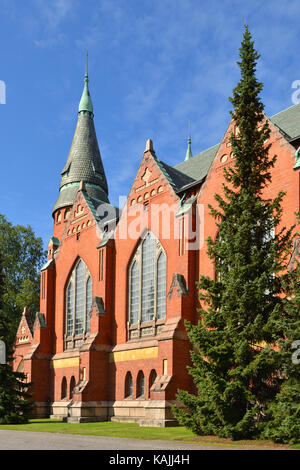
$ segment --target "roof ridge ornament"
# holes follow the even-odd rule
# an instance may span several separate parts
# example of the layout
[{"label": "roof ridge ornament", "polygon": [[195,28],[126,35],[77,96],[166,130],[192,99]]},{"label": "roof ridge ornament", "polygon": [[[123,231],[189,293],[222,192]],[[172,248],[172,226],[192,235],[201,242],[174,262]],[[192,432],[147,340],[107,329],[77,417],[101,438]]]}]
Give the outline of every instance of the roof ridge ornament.
[{"label": "roof ridge ornament", "polygon": [[78,191],[86,191],[85,182],[82,180],[81,179],[79,186]]},{"label": "roof ridge ornament", "polygon": [[153,141],[150,139],[149,139],[146,141],[146,145],[144,153],[149,151],[155,153],[153,147]]}]

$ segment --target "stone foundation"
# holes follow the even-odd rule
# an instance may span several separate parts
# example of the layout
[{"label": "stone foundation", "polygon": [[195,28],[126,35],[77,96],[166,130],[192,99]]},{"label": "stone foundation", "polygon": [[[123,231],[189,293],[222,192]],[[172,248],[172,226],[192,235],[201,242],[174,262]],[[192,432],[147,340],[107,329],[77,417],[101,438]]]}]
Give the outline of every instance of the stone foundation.
[{"label": "stone foundation", "polygon": [[162,427],[176,426],[178,424],[171,411],[171,407],[174,402],[167,402],[163,400],[127,400],[111,402],[83,402],[70,400],[62,401],[52,403],[52,413],[50,418],[55,419],[62,419],[68,422],[76,423],[85,422],[96,422],[107,421],[120,422],[137,423],[141,426]]},{"label": "stone foundation", "polygon": [[175,403],[171,401],[170,402],[162,400],[149,400],[145,405],[145,418],[140,421],[140,426],[161,427],[166,427],[177,426],[178,424],[177,420],[174,417],[171,408]]},{"label": "stone foundation", "polygon": [[51,406],[50,403],[42,402],[34,402],[34,408],[31,414],[31,419],[42,419],[49,418],[51,410]]}]

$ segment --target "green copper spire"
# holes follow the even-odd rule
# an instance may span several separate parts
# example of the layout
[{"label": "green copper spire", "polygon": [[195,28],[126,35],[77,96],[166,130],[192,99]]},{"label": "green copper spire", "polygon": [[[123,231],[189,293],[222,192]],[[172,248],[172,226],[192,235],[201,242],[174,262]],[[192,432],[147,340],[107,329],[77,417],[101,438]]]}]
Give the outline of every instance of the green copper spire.
[{"label": "green copper spire", "polygon": [[88,78],[88,53],[87,51],[86,60],[86,70],[84,82],[85,82],[83,91],[81,99],[79,105],[78,112],[82,114],[89,113],[93,114],[93,107],[92,103],[88,86],[89,79]]},{"label": "green copper spire", "polygon": [[66,163],[61,173],[59,189],[59,195],[53,209],[53,214],[59,209],[72,205],[76,199],[77,192],[81,189],[97,206],[102,203],[109,203],[108,192],[108,187],[95,129],[93,115],[93,108],[88,89],[88,70],[86,63],[85,85],[79,107],[77,119],[77,123],[72,142]]},{"label": "green copper spire", "polygon": [[191,159],[193,155],[192,154],[191,145],[191,141],[190,124],[190,120],[189,123],[189,134],[188,143],[188,147],[186,152],[185,161]]}]

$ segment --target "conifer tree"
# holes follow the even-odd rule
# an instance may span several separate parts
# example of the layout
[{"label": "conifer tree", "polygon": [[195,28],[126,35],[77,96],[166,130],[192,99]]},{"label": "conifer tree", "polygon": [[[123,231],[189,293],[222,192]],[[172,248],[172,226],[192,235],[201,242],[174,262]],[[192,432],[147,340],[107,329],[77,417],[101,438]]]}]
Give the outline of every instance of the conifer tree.
[{"label": "conifer tree", "polygon": [[[289,270],[284,277],[283,282],[286,294],[284,301],[285,307],[283,311],[278,311],[275,325],[273,326],[274,330],[280,328],[285,332],[285,336],[278,341],[281,355],[281,372],[284,378],[280,392],[269,406],[269,419],[266,428],[263,433],[263,437],[274,440],[275,442],[292,444],[300,442],[300,260],[296,258],[292,264]],[[297,243],[299,243],[300,239],[298,238]],[[300,213],[298,217],[300,222]]]},{"label": "conifer tree", "polygon": [[7,340],[10,334],[10,326],[7,321],[6,317],[3,313],[3,302],[2,298],[3,282],[3,276],[1,258],[1,252],[0,255],[0,340],[6,344],[7,352],[6,364],[0,364],[0,424],[19,423],[27,422],[33,405],[30,400],[31,396],[28,392],[28,388],[31,384],[25,382],[25,375],[20,372],[14,372],[12,367],[11,358],[11,351]]},{"label": "conifer tree", "polygon": [[218,230],[217,239],[208,238],[208,254],[216,268],[216,279],[201,276],[198,286],[201,300],[200,319],[196,325],[186,323],[189,338],[193,346],[191,357],[193,366],[189,368],[198,392],[196,396],[180,389],[177,396],[184,407],[174,407],[174,414],[178,421],[202,436],[211,434],[234,439],[251,438],[259,435],[267,416],[267,406],[279,392],[282,379],[279,373],[281,356],[274,346],[283,334],[282,328],[277,324],[279,311],[285,308],[281,275],[286,267],[291,248],[292,229],[279,228],[282,210],[280,205],[284,195],[281,191],[274,200],[263,198],[264,190],[271,180],[271,171],[277,156],[270,156],[270,128],[263,111],[264,107],[259,95],[263,85],[256,79],[256,66],[259,55],[254,48],[254,42],[246,25],[240,50],[240,63],[241,79],[233,91],[231,101],[233,108],[231,114],[237,130],[231,137],[232,150],[234,158],[233,165],[224,170],[223,195],[215,195],[219,208],[210,207],[211,214],[215,219]]}]

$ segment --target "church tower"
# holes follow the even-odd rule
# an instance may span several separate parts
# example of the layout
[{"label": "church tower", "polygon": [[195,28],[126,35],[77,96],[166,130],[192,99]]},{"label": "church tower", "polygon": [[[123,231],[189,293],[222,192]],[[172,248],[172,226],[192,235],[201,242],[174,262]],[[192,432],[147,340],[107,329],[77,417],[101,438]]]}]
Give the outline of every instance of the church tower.
[{"label": "church tower", "polygon": [[68,208],[72,206],[75,200],[77,192],[79,188],[80,182],[84,183],[86,193],[93,201],[95,206],[105,203],[109,203],[108,194],[108,187],[97,139],[94,122],[93,106],[89,90],[88,65],[87,61],[84,82],[84,87],[78,110],[78,118],[77,123],[69,153],[66,163],[61,173],[61,177],[59,189],[59,195],[53,208],[52,214],[55,219],[63,208]]}]

